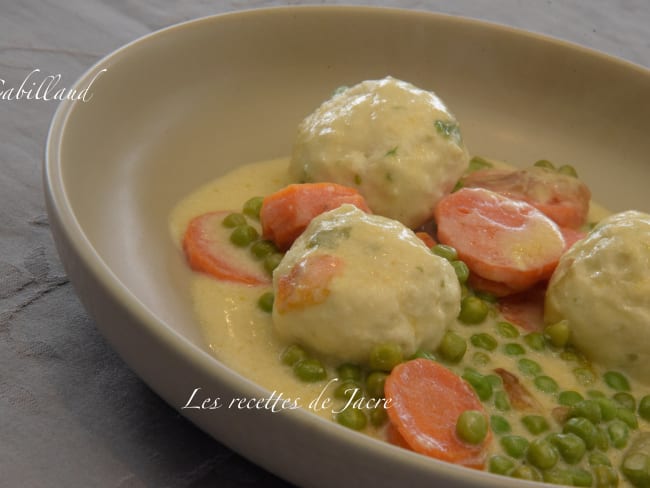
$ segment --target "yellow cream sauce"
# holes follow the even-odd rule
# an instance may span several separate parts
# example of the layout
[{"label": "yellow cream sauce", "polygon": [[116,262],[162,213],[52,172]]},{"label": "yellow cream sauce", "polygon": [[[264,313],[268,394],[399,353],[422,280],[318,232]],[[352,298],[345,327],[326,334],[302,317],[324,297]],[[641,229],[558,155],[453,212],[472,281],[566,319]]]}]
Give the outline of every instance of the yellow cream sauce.
[{"label": "yellow cream sauce", "polygon": [[[257,299],[272,286],[249,286],[221,281],[196,272],[192,281],[192,293],[197,319],[208,345],[214,356],[234,370],[283,399],[289,399],[325,418],[332,419],[333,413],[343,406],[343,400],[331,401],[333,389],[336,385],[328,380],[311,384],[302,382],[295,377],[289,367],[281,364],[280,354],[287,345],[275,337],[270,314],[257,307]],[[494,310],[485,322],[479,325],[465,325],[458,323],[451,329],[468,340],[468,349],[461,363],[450,367],[461,375],[465,367],[472,367],[485,374],[493,374],[494,368],[503,368],[515,374],[539,403],[553,431],[560,431],[561,427],[552,420],[551,412],[557,405],[557,394],[542,393],[534,386],[533,381],[519,370],[517,362],[522,357],[534,360],[542,366],[543,374],[552,377],[559,385],[559,391],[574,390],[588,398],[587,391],[597,389],[611,396],[614,392],[603,383],[601,369],[593,365],[597,380],[591,385],[581,384],[573,372],[581,364],[561,358],[559,352],[531,350],[523,340],[523,335],[516,339],[504,339],[496,334],[496,323],[503,319]],[[291,183],[287,174],[288,160],[284,158],[245,165],[201,187],[178,204],[171,214],[170,225],[173,238],[180,248],[183,233],[192,218],[207,212],[219,210],[241,211],[242,204],[251,197],[267,195]],[[473,363],[472,359],[477,352],[487,352],[471,345],[470,336],[485,331],[500,341],[498,347],[489,353],[490,361],[485,367]],[[490,400],[486,405],[490,414],[497,414],[507,418],[512,428],[512,433],[531,438],[521,423],[522,413],[512,409],[506,412],[497,411]],[[524,356],[508,356],[502,352],[505,343],[517,342],[527,350]],[[589,222],[599,221],[609,212],[592,202]],[[619,466],[622,452],[611,448],[606,452],[614,466]],[[383,438],[383,428],[367,427],[366,432],[370,435]],[[497,435],[491,445],[491,454],[503,452]],[[633,380],[629,378],[633,393],[643,391]],[[335,377],[335,365],[329,365],[330,379]],[[640,429],[650,430],[649,426],[641,420]],[[586,467],[586,455],[581,465]],[[626,486],[622,478],[620,486]]]}]

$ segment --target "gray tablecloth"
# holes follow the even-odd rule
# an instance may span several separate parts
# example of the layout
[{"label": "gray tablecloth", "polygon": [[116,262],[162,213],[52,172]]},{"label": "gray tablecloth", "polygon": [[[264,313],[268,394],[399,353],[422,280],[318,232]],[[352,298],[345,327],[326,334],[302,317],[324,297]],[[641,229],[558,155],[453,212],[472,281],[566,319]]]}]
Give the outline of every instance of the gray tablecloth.
[{"label": "gray tablecloth", "polygon": [[[41,183],[42,154],[48,127],[57,103],[29,100],[0,100],[0,486],[19,487],[268,486],[287,486],[284,482],[243,459],[198,430],[149,390],[109,348],[79,303],[55,253],[44,208]],[[0,80],[13,87],[36,68],[44,74],[61,74],[61,86],[68,86],[98,59],[127,42],[152,31],[188,19],[228,11],[284,4],[268,0],[193,1],[133,0],[0,0]],[[650,0],[381,0],[374,5],[413,8],[471,17],[505,24],[565,39],[650,67]],[[319,2],[312,3],[373,4],[369,2]],[[309,3],[293,0],[290,5]]]}]

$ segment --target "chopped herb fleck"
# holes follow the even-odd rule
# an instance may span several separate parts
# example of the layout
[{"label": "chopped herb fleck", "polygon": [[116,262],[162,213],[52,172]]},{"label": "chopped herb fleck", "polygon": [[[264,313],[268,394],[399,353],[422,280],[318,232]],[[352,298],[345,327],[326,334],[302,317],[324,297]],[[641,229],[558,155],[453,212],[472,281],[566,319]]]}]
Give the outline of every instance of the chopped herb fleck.
[{"label": "chopped herb fleck", "polygon": [[362,181],[361,176],[359,174],[355,174],[354,177],[354,182],[356,185],[360,185]]},{"label": "chopped herb fleck", "polygon": [[395,156],[397,152],[398,148],[398,146],[396,146],[386,152],[385,156]]},{"label": "chopped herb fleck", "polygon": [[462,138],[458,124],[450,121],[436,120],[434,123],[435,128],[440,134],[447,138],[451,138],[456,144],[460,144]]},{"label": "chopped herb fleck", "polygon": [[335,96],[340,94],[347,90],[348,86],[344,85],[338,87],[333,91],[332,96]]},{"label": "chopped herb fleck", "polygon": [[492,168],[492,163],[478,156],[475,156],[471,158],[467,172],[472,172],[488,168]]},{"label": "chopped herb fleck", "polygon": [[340,227],[342,228],[326,229],[322,230],[313,235],[309,240],[307,244],[307,248],[311,248],[319,246],[328,249],[335,249],[341,240],[349,238],[351,229],[351,227]]}]

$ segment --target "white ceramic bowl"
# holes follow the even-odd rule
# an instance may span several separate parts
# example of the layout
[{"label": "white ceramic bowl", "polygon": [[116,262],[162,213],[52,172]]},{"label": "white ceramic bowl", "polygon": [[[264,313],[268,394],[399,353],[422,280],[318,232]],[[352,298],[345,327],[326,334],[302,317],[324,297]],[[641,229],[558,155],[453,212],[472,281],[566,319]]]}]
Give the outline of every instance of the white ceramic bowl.
[{"label": "white ceramic bowl", "polygon": [[[338,86],[390,74],[435,91],[445,99],[463,125],[466,142],[472,153],[526,165],[540,158],[572,163],[591,187],[595,197],[615,211],[629,208],[650,209],[646,194],[650,173],[650,138],[646,135],[650,113],[650,74],[647,70],[571,45],[495,25],[420,12],[365,8],[317,7],[249,11],[196,20],[146,36],[106,57],[77,83],[83,89],[102,68],[108,70],[93,83],[91,101],[62,103],[53,120],[46,150],[45,181],[50,222],[62,260],[81,299],[107,339],[133,369],[174,408],[180,408],[196,386],[212,397],[264,396],[269,394],[211,357],[195,323],[188,291],[190,273],[170,239],[167,221],[171,207],[194,188],[240,164],[289,154],[297,123]],[[182,410],[195,424],[246,457],[290,481],[305,486],[360,485],[373,486],[522,486],[521,482],[442,463],[362,436],[304,411],[243,411],[223,409],[212,411]]]}]

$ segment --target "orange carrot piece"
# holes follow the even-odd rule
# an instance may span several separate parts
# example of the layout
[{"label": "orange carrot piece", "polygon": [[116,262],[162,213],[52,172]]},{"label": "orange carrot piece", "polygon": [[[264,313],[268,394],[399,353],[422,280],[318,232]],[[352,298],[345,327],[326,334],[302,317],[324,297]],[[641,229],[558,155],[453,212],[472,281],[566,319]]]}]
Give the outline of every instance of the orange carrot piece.
[{"label": "orange carrot piece", "polygon": [[519,380],[519,378],[515,375],[502,368],[498,368],[494,370],[501,378],[503,383],[503,387],[513,408],[518,411],[525,412],[541,412],[542,408],[537,400]]},{"label": "orange carrot piece", "polygon": [[437,243],[433,237],[428,233],[423,231],[420,231],[415,233],[417,237],[419,237],[427,247],[431,248],[437,244]]},{"label": "orange carrot piece", "polygon": [[589,188],[577,178],[541,168],[517,169],[486,169],[473,172],[463,178],[462,183],[463,187],[478,187],[488,189],[518,200],[523,200],[536,207],[560,226],[577,229],[586,223],[591,195]]},{"label": "orange carrot piece", "polygon": [[284,313],[288,311],[301,309],[324,302],[330,294],[329,285],[332,279],[341,272],[344,261],[336,256],[324,254],[312,254],[302,259],[285,275],[278,280],[277,289],[274,305],[278,313]]},{"label": "orange carrot piece", "polygon": [[362,195],[352,188],[332,183],[309,183],[307,184],[292,184],[264,198],[260,214],[263,237],[273,241],[280,250],[287,250],[296,238],[302,233],[313,218],[324,212],[337,208],[346,203],[352,204],[369,214],[370,210]]},{"label": "orange carrot piece", "polygon": [[528,331],[534,331],[541,332],[544,328],[544,303],[546,288],[546,283],[536,286],[526,291],[503,298],[499,299],[497,306],[500,312],[506,320]]},{"label": "orange carrot piece", "polygon": [[231,212],[224,211],[207,213],[194,218],[189,224],[184,235],[182,246],[190,267],[194,270],[209,274],[217,279],[251,285],[266,285],[270,283],[270,279],[258,265],[247,258],[246,251],[237,248],[228,241],[231,229],[227,229],[222,226],[223,218]]},{"label": "orange carrot piece", "polygon": [[565,250],[567,250],[574,245],[577,241],[586,237],[587,233],[582,231],[566,227],[559,227],[565,240],[566,245]]},{"label": "orange carrot piece", "polygon": [[[476,410],[484,412],[484,408],[473,390],[462,378],[436,362],[426,359],[416,359],[401,364],[394,368],[386,380],[385,391],[389,420],[405,443],[414,451],[431,457],[477,469],[483,468],[492,436],[490,430],[484,441],[478,445],[471,445],[461,440],[456,433],[456,424],[459,416],[466,410]],[[399,437],[394,436],[397,441],[401,442]]]},{"label": "orange carrot piece", "polygon": [[538,282],[549,278],[556,266],[566,244],[559,227],[541,212],[526,202],[518,201],[483,188],[464,188],[443,198],[436,207],[437,237],[440,242],[455,247],[459,256],[478,277],[504,285],[516,292],[526,289]]}]

